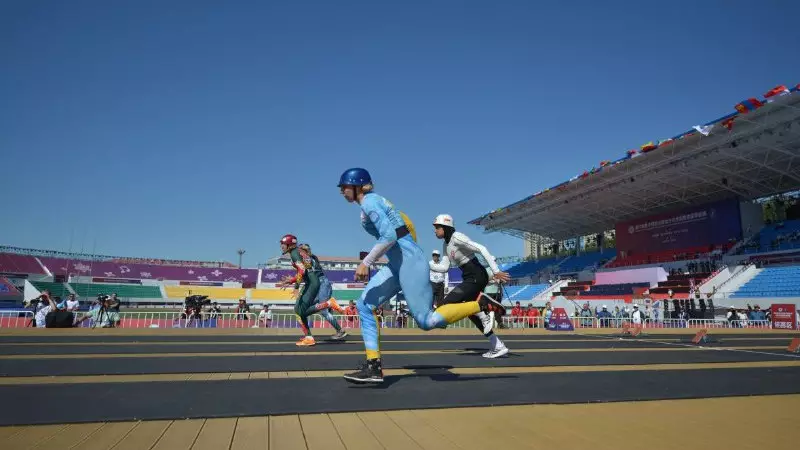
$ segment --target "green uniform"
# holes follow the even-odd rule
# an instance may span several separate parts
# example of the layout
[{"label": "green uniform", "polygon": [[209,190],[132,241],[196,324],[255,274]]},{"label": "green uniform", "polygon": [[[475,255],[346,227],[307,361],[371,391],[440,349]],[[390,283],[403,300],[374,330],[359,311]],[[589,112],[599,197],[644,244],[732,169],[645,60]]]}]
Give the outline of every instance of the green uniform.
[{"label": "green uniform", "polygon": [[323,273],[318,261],[314,258],[310,257],[307,253],[299,251],[296,247],[289,251],[289,255],[293,265],[298,271],[295,281],[295,289],[299,288],[300,283],[303,282],[304,286],[296,302],[294,310],[300,323],[301,327],[306,335],[310,335],[310,330],[308,324],[308,317],[318,311],[319,307],[316,303],[317,296],[320,288],[320,274]]}]

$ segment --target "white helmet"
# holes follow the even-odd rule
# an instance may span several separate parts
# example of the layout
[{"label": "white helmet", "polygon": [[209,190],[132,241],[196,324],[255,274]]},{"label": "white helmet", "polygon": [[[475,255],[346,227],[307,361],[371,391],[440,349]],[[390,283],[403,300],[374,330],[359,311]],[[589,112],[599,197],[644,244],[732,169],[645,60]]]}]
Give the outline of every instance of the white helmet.
[{"label": "white helmet", "polygon": [[440,256],[440,252],[437,250],[433,250],[432,255],[435,255]]},{"label": "white helmet", "polygon": [[439,214],[435,219],[433,224],[435,225],[439,225],[452,227],[454,228],[453,220],[451,216],[447,214]]}]

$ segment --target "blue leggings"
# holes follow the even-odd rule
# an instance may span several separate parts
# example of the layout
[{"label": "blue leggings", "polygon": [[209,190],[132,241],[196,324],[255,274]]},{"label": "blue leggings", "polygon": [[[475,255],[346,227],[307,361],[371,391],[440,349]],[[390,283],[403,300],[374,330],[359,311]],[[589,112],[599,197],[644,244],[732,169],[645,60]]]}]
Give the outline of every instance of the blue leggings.
[{"label": "blue leggings", "polygon": [[379,349],[377,321],[373,311],[376,307],[388,301],[402,290],[411,314],[420,328],[426,330],[437,328],[445,328],[448,324],[447,320],[440,314],[433,310],[433,292],[429,280],[429,264],[421,249],[409,236],[396,241],[387,254],[389,262],[372,277],[356,303],[361,321],[362,334],[368,359],[378,356]]},{"label": "blue leggings", "polygon": [[[321,303],[329,300],[332,296],[332,284],[326,276],[320,276],[320,287],[319,292],[315,300],[315,304]],[[336,331],[340,331],[341,327],[336,319],[327,308],[318,312]],[[309,328],[313,327],[313,321],[310,321]]]}]

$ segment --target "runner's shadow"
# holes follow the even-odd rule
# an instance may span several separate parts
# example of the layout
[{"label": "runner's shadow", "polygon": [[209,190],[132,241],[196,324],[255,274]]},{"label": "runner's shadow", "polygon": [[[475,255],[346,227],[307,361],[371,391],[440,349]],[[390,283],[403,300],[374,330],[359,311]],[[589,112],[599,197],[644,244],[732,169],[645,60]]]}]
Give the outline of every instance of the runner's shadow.
[{"label": "runner's shadow", "polygon": [[464,375],[451,372],[450,370],[454,368],[453,366],[437,365],[412,365],[410,366],[403,366],[402,369],[410,370],[414,373],[403,375],[394,375],[384,376],[384,382],[380,384],[373,384],[355,385],[358,386],[367,386],[376,389],[387,389],[403,379],[422,377],[427,377],[434,381],[451,382],[459,382],[481,380],[489,379],[493,380],[506,379],[515,379],[519,377],[512,375]]}]

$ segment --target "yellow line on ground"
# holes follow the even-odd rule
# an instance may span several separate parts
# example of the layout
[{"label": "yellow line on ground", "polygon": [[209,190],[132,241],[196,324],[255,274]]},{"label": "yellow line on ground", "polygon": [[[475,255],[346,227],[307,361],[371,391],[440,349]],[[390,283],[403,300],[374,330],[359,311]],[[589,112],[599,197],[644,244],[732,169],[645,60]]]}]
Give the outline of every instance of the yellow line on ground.
[{"label": "yellow line on ground", "polygon": [[[0,343],[0,347],[9,346],[89,346],[95,347],[100,346],[148,345],[253,345],[279,345],[294,344],[295,340],[277,341],[208,341],[196,342],[171,340],[173,341],[154,341],[102,342],[58,342],[50,343],[46,342],[32,343]],[[384,340],[383,343],[485,343],[488,339],[450,339],[444,340],[440,339],[422,340]],[[520,339],[513,336],[502,340],[509,342],[607,342],[608,338],[578,339]],[[361,340],[336,341],[335,345],[348,344],[355,344],[364,345]],[[680,339],[658,339],[662,341],[680,341]]]},{"label": "yellow line on ground", "polygon": [[[557,366],[531,367],[527,366],[519,367],[470,367],[446,369],[437,368],[412,370],[408,369],[385,369],[384,374],[389,376],[446,374],[471,375],[482,375],[545,373],[605,372],[632,371],[662,371],[751,368],[800,367],[800,361],[790,360],[785,361],[734,362],[726,363],[649,364],[633,365]],[[47,377],[0,377],[0,385],[76,384],[175,381],[180,382],[239,379],[309,378],[324,378],[339,377],[350,371],[340,370],[317,371],[250,372],[218,373],[191,373],[169,374],[126,375],[55,376]]]},{"label": "yellow line on ground", "polygon": [[[361,355],[364,351],[297,351],[293,352],[221,352],[199,353],[186,352],[176,353],[133,353],[103,354],[78,354],[18,355],[0,355],[0,360],[33,359],[101,359],[128,358],[164,358],[187,357],[243,357],[266,356],[280,356]],[[735,350],[785,350],[784,346],[718,347],[661,347],[621,348],[575,348],[553,349],[511,349],[511,353],[563,353],[586,352],[649,352],[672,351]],[[380,353],[388,355],[424,354],[471,354],[475,352],[459,349],[451,350],[387,350]]]}]

